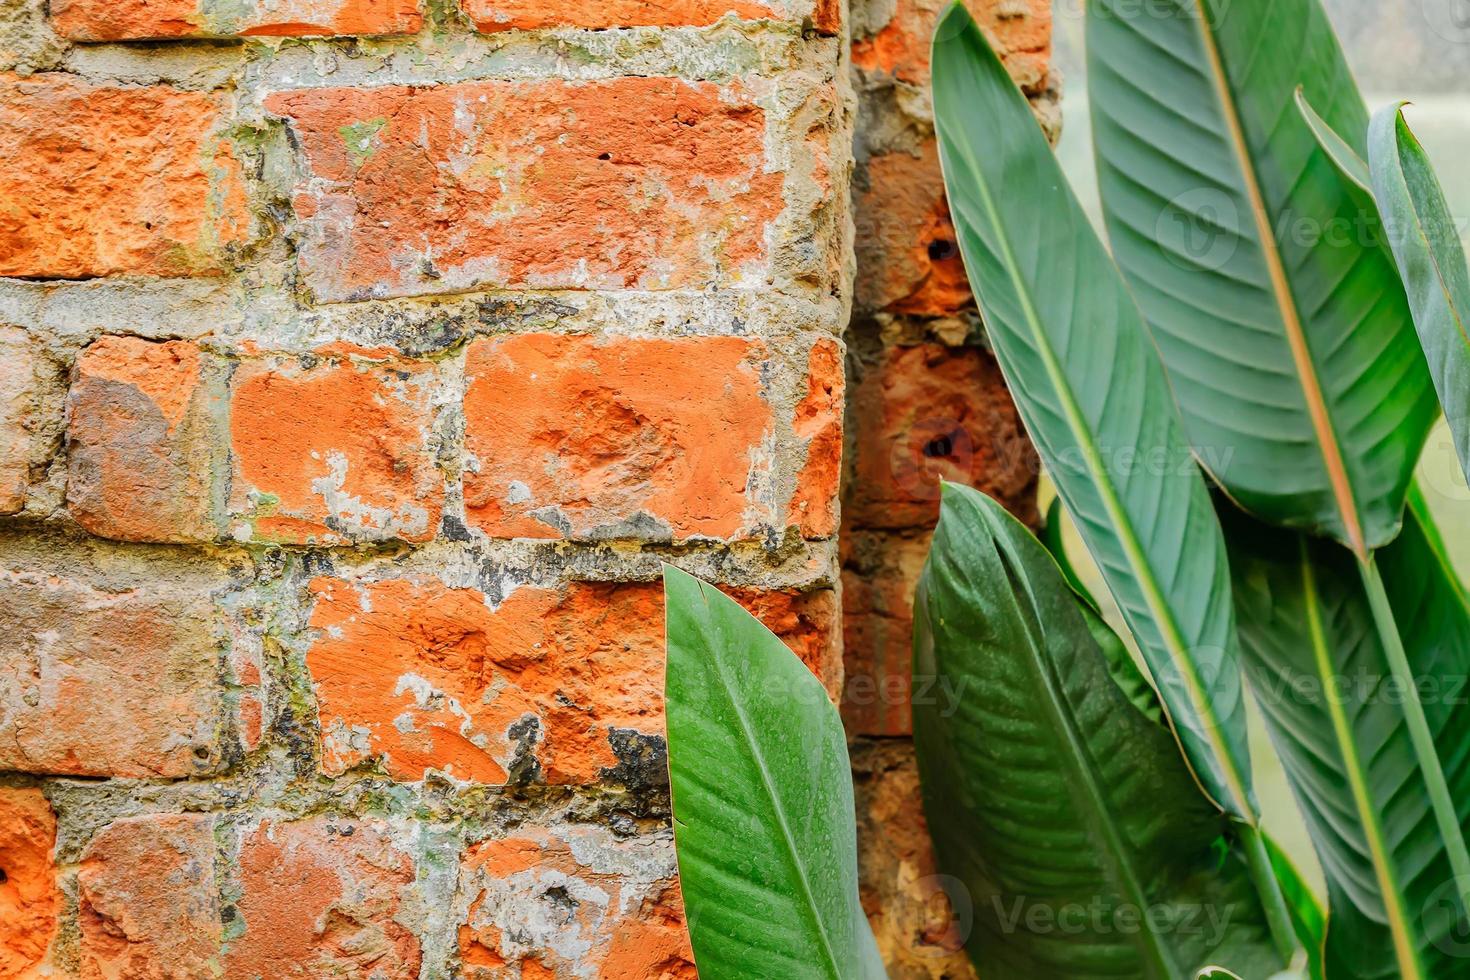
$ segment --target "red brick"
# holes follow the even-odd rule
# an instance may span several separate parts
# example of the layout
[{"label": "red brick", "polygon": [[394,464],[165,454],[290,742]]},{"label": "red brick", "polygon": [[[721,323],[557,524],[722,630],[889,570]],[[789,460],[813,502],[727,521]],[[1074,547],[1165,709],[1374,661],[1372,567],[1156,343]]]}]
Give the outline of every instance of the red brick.
[{"label": "red brick", "polygon": [[880,736],[910,735],[912,731],[910,696],[912,665],[912,605],[917,582],[927,556],[931,535],[926,531],[900,533],[849,531],[844,541],[843,608],[844,679],[842,714],[849,733]]},{"label": "red brick", "polygon": [[561,980],[592,976],[613,980],[696,980],[677,887],[672,840],[666,834],[623,841],[601,826],[550,827],[528,827],[502,839],[486,841],[472,848],[461,865],[460,900],[469,902],[466,918],[459,928],[459,951],[465,980],[492,980],[512,976]]},{"label": "red brick", "polygon": [[857,305],[860,309],[926,316],[953,316],[974,305],[947,204],[936,145],[932,137],[925,142],[918,156],[902,151],[873,156],[866,162],[855,205],[861,231],[856,242],[859,271],[855,284]]},{"label": "red brick", "polygon": [[463,7],[481,31],[490,32],[514,29],[531,29],[561,27],[604,28],[650,26],[703,26],[712,24],[731,12],[742,19],[786,19],[779,0],[768,4],[744,0],[463,0]]},{"label": "red brick", "polygon": [[30,970],[44,959],[57,929],[57,914],[60,901],[53,864],[56,835],[56,821],[49,804],[38,788],[0,787],[0,977],[31,976]]},{"label": "red brick", "polygon": [[0,769],[82,776],[183,777],[218,772],[236,750],[227,717],[230,707],[221,686],[220,642],[207,586],[195,581],[167,585],[157,574],[140,575],[137,587],[108,592],[62,576],[0,570],[0,633],[12,639],[0,647]]},{"label": "red brick", "polygon": [[118,540],[164,542],[206,540],[217,535],[211,518],[210,463],[212,435],[200,353],[195,344],[184,341],[157,343],[133,337],[105,337],[80,354],[68,404],[70,453],[67,497],[72,516],[91,533]]},{"label": "red brick", "polygon": [[770,465],[765,445],[772,436],[771,409],[763,399],[760,372],[765,348],[741,338],[609,339],[560,335],[523,335],[475,341],[468,352],[466,405],[466,446],[473,459],[463,481],[468,522],[496,537],[573,538],[647,535],[649,526],[665,529],[676,540],[700,537],[727,539],[748,536],[759,522],[760,506],[750,491],[752,479]]},{"label": "red brick", "polygon": [[[853,65],[870,72],[881,72],[913,85],[928,86],[930,51],[935,24],[948,5],[948,0],[896,0],[890,19],[877,30],[854,37],[852,48]],[[1012,76],[1027,90],[1037,89],[1046,79],[1051,51],[1052,27],[1052,4],[1047,0],[966,0],[966,5],[996,47]]]},{"label": "red brick", "polygon": [[222,926],[216,870],[215,818],[201,815],[152,815],[118,819],[93,839],[84,852],[77,875],[80,937],[80,972],[83,980],[180,980],[217,975]]},{"label": "red brick", "polygon": [[149,40],[192,37],[354,35],[386,35],[418,32],[422,22],[419,0],[244,0],[226,5],[200,0],[51,0],[54,29],[65,38],[83,41]]},{"label": "red brick", "polygon": [[229,143],[218,135],[226,113],[222,97],[158,86],[118,88],[89,84],[64,75],[41,74],[25,78],[0,76],[0,277],[81,278],[125,273],[170,276],[219,273],[225,245],[245,239],[249,221],[240,174]]},{"label": "red brick", "polygon": [[427,541],[436,534],[445,490],[432,448],[434,365],[406,360],[389,352],[335,345],[306,357],[250,356],[237,367],[232,383],[230,422],[234,474],[230,510],[239,520],[231,531],[238,537],[289,543],[336,544],[390,540]]},{"label": "red brick", "polygon": [[319,817],[295,822],[263,822],[241,842],[238,860],[238,890],[232,936],[223,960],[225,978],[303,980],[321,977],[358,978],[362,980],[417,980],[422,958],[417,937],[402,923],[405,899],[416,877],[412,857],[395,843],[387,823]]},{"label": "red brick", "polygon": [[321,89],[278,93],[266,100],[269,110],[288,119],[304,151],[309,174],[296,189],[294,210],[305,226],[301,258],[307,282],[320,300],[462,291],[474,288],[691,288],[766,280],[768,271],[767,230],[782,208],[783,175],[767,171],[764,113],[741,87],[672,79],[631,77],[602,81],[482,81],[422,88]]},{"label": "red brick", "polygon": [[932,528],[938,517],[939,481],[948,480],[973,486],[1010,505],[1025,518],[1034,516],[1034,487],[1040,468],[995,362],[987,352],[977,348],[926,344],[889,349],[855,384],[848,411],[854,425],[855,456],[853,477],[844,504],[844,522],[856,528]]},{"label": "red brick", "polygon": [[955,910],[943,888],[953,880],[939,873],[927,830],[912,742],[900,738],[855,741],[852,750],[859,861],[859,894],[890,976],[921,980],[963,980],[976,976],[962,946],[973,919],[974,909]]},{"label": "red brick", "polygon": [[[493,611],[477,589],[450,589],[435,581],[392,580],[358,585],[334,579],[317,579],[310,587],[316,602],[310,626],[322,632],[307,654],[323,731],[325,768],[334,774],[377,756],[396,779],[419,780],[432,768],[462,780],[499,785],[523,753],[531,752],[547,783],[591,783],[619,761],[608,738],[615,729],[661,735],[664,652],[662,593],[659,584],[572,584],[560,590],[519,587]],[[810,593],[736,593],[836,691],[841,675],[834,593],[818,591]]]},{"label": "red brick", "polygon": [[799,526],[804,536],[810,538],[834,537],[838,529],[838,497],[841,475],[843,444],[844,370],[841,347],[834,341],[822,340],[814,344],[809,355],[806,395],[796,408],[793,432],[805,445],[806,461],[798,476],[787,524]]},{"label": "red brick", "polygon": [[35,379],[35,360],[32,346],[25,331],[15,327],[0,327],[0,514],[13,514],[23,509],[27,498],[32,451],[32,431],[38,420]]}]

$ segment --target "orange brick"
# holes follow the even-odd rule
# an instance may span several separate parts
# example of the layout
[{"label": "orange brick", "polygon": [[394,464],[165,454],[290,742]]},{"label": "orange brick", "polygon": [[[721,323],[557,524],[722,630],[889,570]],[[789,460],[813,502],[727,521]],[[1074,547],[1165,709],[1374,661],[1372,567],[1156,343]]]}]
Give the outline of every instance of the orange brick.
[{"label": "orange brick", "polygon": [[225,978],[278,978],[282,980],[311,980],[321,977],[346,977],[367,980],[418,980],[422,955],[417,937],[403,924],[405,897],[415,879],[414,861],[394,840],[387,823],[319,817],[295,822],[265,822],[242,840],[238,857],[239,893],[232,925],[241,932],[230,941],[223,959]]},{"label": "orange brick", "polygon": [[0,571],[0,632],[11,639],[0,647],[0,769],[69,775],[151,778],[205,775],[221,770],[237,750],[227,723],[228,705],[220,682],[221,662],[216,623],[207,589],[198,583],[176,585],[142,574],[137,587],[108,592],[68,578],[39,576],[26,572]]},{"label": "orange brick", "polygon": [[299,359],[286,356],[250,356],[237,368],[232,383],[230,424],[234,471],[230,510],[238,519],[232,533],[257,540],[325,545],[390,540],[427,541],[436,534],[445,490],[432,451],[434,366],[397,357],[390,352],[337,345]]},{"label": "orange brick", "polygon": [[472,848],[461,865],[461,901],[468,902],[468,914],[459,929],[459,950],[465,980],[494,980],[509,976],[563,980],[589,976],[618,980],[695,980],[696,976],[678,892],[672,841],[668,834],[623,840],[600,826],[527,827],[503,839],[485,841]]},{"label": "orange brick", "polygon": [[228,143],[217,136],[225,111],[220,97],[159,86],[118,88],[95,85],[62,75],[42,74],[23,79],[0,75],[0,277],[82,278],[126,273],[167,276],[210,274],[219,272],[225,245],[245,239],[249,222],[238,166]]},{"label": "orange brick", "polygon": [[102,831],[86,848],[77,874],[80,938],[80,972],[83,980],[123,977],[150,980],[215,976],[222,933],[218,883],[215,878],[216,847],[214,817],[191,815],[151,815],[119,819]]},{"label": "orange brick", "polygon": [[[591,783],[620,762],[612,741],[615,731],[662,735],[663,635],[662,589],[658,584],[572,584],[560,590],[519,587],[492,611],[478,590],[448,588],[437,582],[398,580],[359,584],[318,578],[310,587],[316,602],[310,625],[321,633],[307,654],[323,731],[325,768],[334,774],[377,756],[396,779],[416,781],[432,768],[462,780],[500,785],[516,772],[525,778],[538,767],[544,781],[561,784]],[[835,692],[841,677],[835,594],[820,590],[812,593],[735,593],[794,649]]]},{"label": "orange brick", "polygon": [[418,32],[422,22],[419,0],[243,0],[228,4],[211,3],[206,0],[52,0],[53,27],[61,36],[80,41],[148,40],[192,37],[354,35],[386,35]]},{"label": "orange brick", "polygon": [[[911,85],[929,85],[930,51],[935,25],[948,5],[948,0],[896,0],[890,20],[876,30],[853,38],[852,55],[854,65],[869,72],[883,72]],[[966,5],[998,50],[1010,73],[1022,87],[1033,91],[1045,81],[1051,52],[1052,26],[1052,4],[1047,0],[966,0]]]},{"label": "orange brick", "polygon": [[765,281],[768,271],[767,230],[782,208],[783,175],[766,171],[764,113],[740,87],[662,78],[628,78],[603,81],[483,81],[423,88],[324,89],[277,93],[266,100],[269,110],[288,119],[304,151],[309,176],[295,191],[295,211],[305,228],[301,260],[307,281],[319,299],[332,300],[459,291],[475,288],[689,288]]},{"label": "orange brick", "polygon": [[806,397],[797,405],[794,426],[795,435],[805,443],[806,461],[798,476],[787,524],[799,526],[804,536],[810,538],[834,537],[838,529],[838,495],[841,476],[843,445],[844,371],[841,347],[835,341],[822,340],[814,344],[809,355]]},{"label": "orange brick", "polygon": [[926,344],[888,349],[854,386],[850,406],[856,445],[853,476],[844,504],[844,521],[851,526],[871,528],[932,528],[938,517],[940,480],[948,480],[974,486],[1014,507],[1022,515],[1034,514],[1033,492],[1040,467],[992,356],[979,348]]},{"label": "orange brick", "polygon": [[68,438],[70,449],[67,497],[72,516],[91,533],[118,540],[164,542],[206,540],[217,535],[211,518],[210,461],[212,436],[200,352],[195,344],[184,341],[157,343],[133,337],[105,337],[84,350],[77,360],[76,379],[70,392]]},{"label": "orange brick", "polygon": [[33,976],[29,971],[44,959],[57,929],[57,913],[60,902],[53,863],[56,834],[56,822],[50,806],[38,788],[0,787],[0,977]]},{"label": "orange brick", "polygon": [[463,482],[468,521],[491,536],[543,538],[671,535],[675,541],[698,537],[729,539],[752,534],[761,511],[749,490],[752,477],[769,464],[762,446],[771,437],[771,410],[762,395],[760,369],[765,348],[741,338],[609,339],[560,335],[522,335],[476,341],[469,347],[465,404],[467,450],[474,458]]},{"label": "orange brick", "polygon": [[558,27],[604,28],[650,26],[702,26],[712,24],[730,13],[743,19],[786,19],[777,1],[776,6],[745,0],[463,0],[464,9],[481,31],[490,32],[514,29],[532,29]]}]

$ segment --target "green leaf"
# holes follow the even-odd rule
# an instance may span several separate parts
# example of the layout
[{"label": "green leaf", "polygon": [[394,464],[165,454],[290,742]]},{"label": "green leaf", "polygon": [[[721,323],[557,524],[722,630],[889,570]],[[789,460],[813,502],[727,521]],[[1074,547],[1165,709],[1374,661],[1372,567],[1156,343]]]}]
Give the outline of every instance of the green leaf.
[{"label": "green leaf", "polygon": [[1029,108],[963,5],[955,4],[937,28],[933,57],[934,106],[946,187],[969,277],[986,318],[988,336],[1024,422],[1142,652],[1191,764],[1207,792],[1227,811],[1250,822],[1256,818],[1224,546],[1202,477],[1190,457],[1167,382],[1138,310],[1069,187]]},{"label": "green leaf", "polygon": [[858,896],[855,820],[850,767],[842,724],[822,685],[779,639],[720,590],[665,564],[668,657],[666,681],[667,732],[676,847],[683,896],[697,968],[706,980],[777,977],[874,980],[886,976]]},{"label": "green leaf", "polygon": [[1359,192],[1359,201],[1365,201],[1376,210],[1368,165],[1353,147],[1346,142],[1320,115],[1308,102],[1303,91],[1299,86],[1295,96],[1298,110],[1311,130],[1321,150],[1325,153],[1341,175]]},{"label": "green leaf", "polygon": [[1470,315],[1470,274],[1459,233],[1433,169],[1423,149],[1403,118],[1400,104],[1377,112],[1370,125],[1369,150],[1373,187],[1384,217],[1386,233],[1402,274],[1414,320],[1436,390],[1445,411],[1462,468],[1470,480],[1470,335],[1465,318]]},{"label": "green leaf", "polygon": [[1165,0],[1141,5],[1131,0],[1087,0],[1088,79],[1101,198],[1112,247],[1158,342],[1196,452],[1233,500],[1270,523],[1335,537],[1361,556],[1393,539],[1401,523],[1405,491],[1437,410],[1428,371],[1415,343],[1403,286],[1370,211],[1324,151],[1294,101],[1299,87],[1326,129],[1346,137],[1348,147],[1361,157],[1368,115],[1319,0]]},{"label": "green leaf", "polygon": [[1281,887],[1295,931],[1308,957],[1308,975],[1314,980],[1321,980],[1324,976],[1323,958],[1326,930],[1326,914],[1317,897],[1306,883],[1293,861],[1270,836],[1264,837],[1273,870]]},{"label": "green leaf", "polygon": [[[1226,519],[1247,673],[1317,849],[1328,884],[1330,914],[1325,953],[1326,975],[1363,978],[1470,977],[1470,949],[1448,850],[1437,826],[1405,718],[1405,691],[1395,684],[1353,557],[1329,543],[1280,532],[1236,513]],[[1434,552],[1431,537],[1411,507],[1400,538],[1376,554],[1402,640],[1463,831],[1470,823],[1470,710],[1464,683],[1470,675],[1470,616],[1461,589]]]},{"label": "green leaf", "polygon": [[[1012,978],[1134,978],[1178,980],[1209,964],[1227,965],[1243,977],[1260,980],[1280,968],[1238,844],[1232,841],[1222,860],[1215,843],[1230,832],[1228,822],[1201,793],[1168,730],[1142,716],[1110,680],[1108,664],[1086,625],[1083,608],[1040,543],[998,504],[976,491],[947,483],[934,543],[919,584],[915,610],[915,673],[945,678],[961,696],[951,704],[915,704],[914,730],[926,816],[941,871],[960,882],[974,921],[967,949],[982,976]],[[1133,910],[1146,910],[1159,928],[1127,928]]]}]

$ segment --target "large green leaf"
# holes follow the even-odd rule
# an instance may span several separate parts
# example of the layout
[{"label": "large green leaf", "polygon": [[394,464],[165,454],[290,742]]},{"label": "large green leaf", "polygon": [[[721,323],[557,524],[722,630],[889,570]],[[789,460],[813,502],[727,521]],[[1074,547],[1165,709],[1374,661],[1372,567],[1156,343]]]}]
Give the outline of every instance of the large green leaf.
[{"label": "large green leaf", "polygon": [[[994,501],[971,489],[946,484],[938,529],[917,593],[915,613],[915,674],[947,678],[946,689],[962,693],[955,702],[914,704],[914,727],[926,816],[941,871],[960,882],[974,918],[967,949],[982,977],[1177,980],[1211,964],[1253,980],[1281,969],[1238,846],[1219,851],[1230,824],[1201,793],[1168,730],[1137,709],[1110,679],[1109,667],[1084,618],[1084,608],[1040,543]],[[1162,928],[1124,927],[1142,909]]]},{"label": "large green leaf", "polygon": [[1268,522],[1331,535],[1361,555],[1392,540],[1400,524],[1406,488],[1436,412],[1428,371],[1413,335],[1404,290],[1371,214],[1323,151],[1294,103],[1298,87],[1326,124],[1361,155],[1368,115],[1319,0],[1088,0],[1087,36],[1090,96],[1100,190],[1112,247],[1157,339],[1197,453],[1234,500]]},{"label": "large green leaf", "polygon": [[1470,480],[1470,335],[1466,318],[1470,316],[1470,275],[1459,233],[1429,159],[1403,118],[1400,105],[1380,110],[1371,121],[1368,151],[1373,188],[1383,215],[1386,231],[1405,284],[1414,320],[1442,406],[1448,419],[1461,466]]},{"label": "large green leaf", "polygon": [[697,967],[705,979],[785,977],[820,980],[877,980],[886,976],[858,896],[855,820],[850,766],[842,724],[822,685],[787,647],[740,606],[713,587],[666,564],[667,642],[666,713],[675,838],[681,885]]},{"label": "large green leaf", "polygon": [[[1325,954],[1327,976],[1384,979],[1470,976],[1470,953],[1449,856],[1435,819],[1404,716],[1405,692],[1395,684],[1352,556],[1329,543],[1275,530],[1234,512],[1226,520],[1247,673],[1315,843],[1328,884],[1330,913]],[[1411,507],[1400,537],[1376,555],[1462,827],[1470,826],[1470,711],[1464,684],[1470,673],[1470,617],[1461,588],[1435,548],[1418,507]]]},{"label": "large green leaf", "polygon": [[1225,551],[1203,478],[1191,460],[1168,385],[1140,314],[1073,194],[1025,101],[964,7],[955,3],[939,22],[933,54],[933,97],[946,189],[970,279],[986,318],[988,336],[1024,422],[1141,650],[1188,756],[1206,791],[1226,810],[1248,821],[1255,817]]}]

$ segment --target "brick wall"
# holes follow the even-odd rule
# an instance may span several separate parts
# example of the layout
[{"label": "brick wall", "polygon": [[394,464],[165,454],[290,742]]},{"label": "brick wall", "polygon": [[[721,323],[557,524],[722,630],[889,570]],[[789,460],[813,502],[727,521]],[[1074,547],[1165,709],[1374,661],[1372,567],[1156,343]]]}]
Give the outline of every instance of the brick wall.
[{"label": "brick wall", "polygon": [[[915,816],[901,692],[863,699],[906,673],[906,592],[934,517],[933,472],[977,482],[1024,507],[1033,472],[992,363],[980,345],[944,213],[921,91],[930,0],[842,7],[833,0],[238,0],[0,0],[0,633],[0,977],[692,977],[674,871],[662,736],[662,560],[718,581],[782,636],[834,693],[847,698],[868,851],[864,892],[899,976],[927,974],[944,942],[928,925],[924,837]],[[1045,91],[1044,11],[985,11],[1034,93]]]},{"label": "brick wall", "polygon": [[[909,709],[911,696],[947,697],[938,685],[910,692],[912,597],[938,515],[938,479],[972,484],[999,499],[1024,520],[1036,522],[1035,495],[1039,465],[991,355],[969,289],[945,202],[927,88],[929,37],[948,0],[853,0],[851,12],[851,74],[858,97],[853,191],[857,278],[848,346],[847,448],[842,506],[841,550],[845,676],[843,714],[850,736],[856,782],[863,900],[894,978],[969,977],[972,971],[961,949],[963,909],[951,909],[937,874],[922,819]],[[966,0],[1052,136],[1059,131],[1056,79],[1049,69],[1052,24],[1049,0]]]},{"label": "brick wall", "polygon": [[0,41],[0,631],[0,977],[692,977],[674,873],[662,735],[662,559],[720,581],[786,639],[837,696],[842,671],[836,544],[850,254],[851,105],[836,8],[824,0],[650,3],[495,0],[244,0],[3,0]]}]

